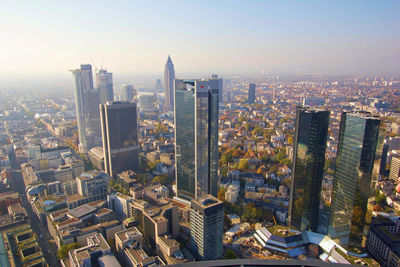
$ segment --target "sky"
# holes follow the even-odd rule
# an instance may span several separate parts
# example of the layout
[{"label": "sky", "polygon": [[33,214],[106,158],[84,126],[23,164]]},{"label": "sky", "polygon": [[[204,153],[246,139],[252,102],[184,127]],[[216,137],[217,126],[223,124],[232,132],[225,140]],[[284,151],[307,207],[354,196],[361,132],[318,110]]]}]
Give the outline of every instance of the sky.
[{"label": "sky", "polygon": [[72,0],[68,1],[22,0],[14,1],[2,0],[0,4],[0,76],[60,74],[76,68],[83,63],[92,63],[98,68],[102,66],[114,73],[162,74],[167,55],[171,55],[177,73],[193,72],[208,73],[278,71],[295,72],[372,73],[400,72],[400,1],[287,1],[283,0],[265,1],[206,0],[196,1],[187,0],[133,1]]}]

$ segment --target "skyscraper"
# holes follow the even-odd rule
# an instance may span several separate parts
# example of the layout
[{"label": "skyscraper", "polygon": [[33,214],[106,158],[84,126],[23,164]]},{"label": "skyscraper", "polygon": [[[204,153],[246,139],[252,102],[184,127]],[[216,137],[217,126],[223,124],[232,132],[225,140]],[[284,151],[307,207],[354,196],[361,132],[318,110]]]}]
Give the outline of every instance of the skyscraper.
[{"label": "skyscraper", "polygon": [[120,102],[107,102],[106,104],[100,105],[100,112],[103,142],[104,160],[105,170],[111,177],[120,172],[128,170],[139,171],[139,147],[138,140],[137,117],[137,110],[136,103]]},{"label": "skyscraper", "polygon": [[176,170],[177,196],[187,199],[196,198],[206,194],[210,194],[216,196],[217,192],[218,170],[218,111],[219,99],[218,80],[213,79],[207,80],[187,80],[175,79],[175,116]]},{"label": "skyscraper", "polygon": [[223,249],[222,236],[223,238],[223,219],[224,215],[223,210],[223,203],[218,199],[210,195],[205,195],[203,197],[191,200],[190,219],[190,242],[191,248],[195,256],[200,260],[215,260],[222,257]]},{"label": "skyscraper", "polygon": [[100,69],[96,74],[96,86],[98,87],[100,94],[100,104],[104,104],[109,101],[114,101],[113,82],[112,73],[108,72],[104,69]]},{"label": "skyscraper", "polygon": [[326,144],[328,134],[329,116],[329,111],[319,110],[312,109],[308,107],[298,106],[296,112],[296,123],[294,149],[292,174],[290,196],[289,219],[292,226],[301,231],[310,230],[316,232],[317,230],[321,187],[322,183]]},{"label": "skyscraper", "polygon": [[135,100],[136,98],[136,93],[133,85],[127,85],[125,84],[121,86],[121,92],[122,100],[124,101],[131,102]]},{"label": "skyscraper", "polygon": [[167,61],[165,65],[164,78],[165,99],[165,111],[173,111],[174,105],[174,84],[175,74],[174,65],[169,55]]},{"label": "skyscraper", "polygon": [[340,129],[332,196],[331,212],[328,230],[328,235],[333,239],[338,241],[343,245],[351,245],[360,246],[363,236],[367,235],[365,226],[369,224],[371,219],[371,202],[374,198],[376,181],[379,175],[380,159],[382,149],[383,137],[380,126],[381,120],[367,112],[349,113],[343,112],[341,118]]},{"label": "skyscraper", "polygon": [[81,69],[71,70],[74,78],[74,91],[76,110],[77,116],[77,120],[79,139],[79,150],[82,154],[88,150],[88,136],[87,131],[89,127],[88,123],[89,119],[89,97],[88,92],[93,89],[93,81],[92,70],[91,65],[87,64],[85,65],[81,65]]},{"label": "skyscraper", "polygon": [[222,78],[218,78],[218,75],[217,74],[213,74],[210,79],[214,79],[218,80],[218,84],[219,96],[219,102],[224,102],[222,101],[223,99],[223,80]]},{"label": "skyscraper", "polygon": [[248,94],[248,102],[249,104],[253,104],[255,101],[255,89],[256,85],[254,83],[250,83],[249,85]]}]

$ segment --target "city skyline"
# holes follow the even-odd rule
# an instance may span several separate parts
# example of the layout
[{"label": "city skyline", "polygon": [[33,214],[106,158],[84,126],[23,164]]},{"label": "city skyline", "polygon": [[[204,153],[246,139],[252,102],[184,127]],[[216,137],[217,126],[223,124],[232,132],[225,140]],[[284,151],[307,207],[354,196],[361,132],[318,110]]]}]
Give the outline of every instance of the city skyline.
[{"label": "city skyline", "polygon": [[[6,26],[5,31],[8,41],[0,44],[0,62],[8,62],[0,69],[9,74],[58,73],[70,68],[77,62],[89,62],[99,68],[106,65],[118,73],[131,73],[162,72],[162,58],[170,54],[178,64],[176,71],[204,72],[208,70],[212,73],[271,70],[284,71],[351,73],[382,71],[400,72],[400,52],[395,48],[400,46],[399,29],[400,19],[395,12],[399,9],[399,1],[387,1],[383,4],[370,1],[337,1],[333,4],[313,1],[298,3],[289,1],[269,2],[254,2],[220,1],[216,3],[207,1],[197,2],[159,2],[155,5],[147,3],[128,3],[123,1],[93,5],[87,2],[78,5],[67,3],[53,3],[49,6],[47,0],[36,3],[22,2],[2,5],[4,12],[0,20]],[[169,16],[173,11],[178,11],[181,16]],[[193,11],[201,15],[192,20]],[[151,21],[144,14],[153,14]],[[32,24],[26,25],[25,20],[30,20]],[[103,38],[105,30],[108,38]],[[110,19],[103,20],[104,15]]]}]

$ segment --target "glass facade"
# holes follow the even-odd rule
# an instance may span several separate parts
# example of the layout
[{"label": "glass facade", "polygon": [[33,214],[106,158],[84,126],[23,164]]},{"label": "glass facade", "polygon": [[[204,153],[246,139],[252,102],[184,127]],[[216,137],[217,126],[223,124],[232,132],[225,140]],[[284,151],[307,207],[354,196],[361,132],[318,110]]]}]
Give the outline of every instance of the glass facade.
[{"label": "glass facade", "polygon": [[137,118],[137,109],[135,103],[119,102],[109,102],[105,105],[101,105],[100,109],[103,138],[103,144],[105,167],[105,171],[111,176],[120,172],[128,170],[139,171],[139,150],[138,141]]},{"label": "glass facade", "polygon": [[316,232],[318,227],[318,219],[320,199],[321,188],[323,176],[323,171],[325,159],[325,152],[328,133],[329,118],[330,112],[322,110],[315,110],[305,107],[298,106],[296,113],[296,126],[294,150],[293,163],[293,174],[291,182],[291,189],[289,213],[289,219],[292,226],[301,231],[305,231],[310,230]]},{"label": "glass facade", "polygon": [[218,170],[218,103],[219,99],[218,86],[218,80],[181,80],[175,79],[175,131],[176,153],[176,179],[178,192],[178,196],[187,199],[191,199],[206,194],[211,194],[216,196],[217,192]]},{"label": "glass facade", "polygon": [[332,196],[331,211],[328,234],[331,238],[338,241],[343,245],[361,246],[363,234],[366,234],[367,228],[372,216],[371,212],[372,208],[370,204],[374,197],[376,181],[379,175],[380,159],[382,149],[383,139],[382,130],[380,126],[380,119],[368,113],[343,113],[341,120],[335,175]]}]

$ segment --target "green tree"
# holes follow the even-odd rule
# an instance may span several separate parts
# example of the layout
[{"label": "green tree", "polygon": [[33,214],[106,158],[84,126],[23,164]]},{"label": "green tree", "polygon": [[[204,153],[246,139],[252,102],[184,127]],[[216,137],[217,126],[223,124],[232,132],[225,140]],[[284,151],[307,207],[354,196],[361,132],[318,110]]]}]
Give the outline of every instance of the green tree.
[{"label": "green tree", "polygon": [[249,168],[249,166],[248,159],[242,158],[244,159],[240,159],[238,166],[239,171],[240,170],[244,170]]},{"label": "green tree", "polygon": [[70,250],[76,249],[81,247],[79,243],[69,243],[71,244],[62,245],[58,251],[57,253],[57,257],[60,259],[63,259],[67,257]]},{"label": "green tree", "polygon": [[379,193],[375,198],[375,202],[380,205],[382,205],[380,206],[386,205],[386,195],[381,193]]},{"label": "green tree", "polygon": [[284,150],[283,149],[281,150],[277,153],[276,158],[279,163],[283,164],[283,160],[286,159],[286,154]]},{"label": "green tree", "polygon": [[217,195],[218,199],[224,202],[225,200],[225,194],[227,190],[225,188],[221,187],[222,188],[219,188]]},{"label": "green tree", "polygon": [[231,152],[225,152],[227,153],[223,153],[220,160],[221,160],[221,163],[226,164],[233,162],[234,162],[234,160]]},{"label": "green tree", "polygon": [[227,177],[228,171],[229,170],[225,167],[221,168],[220,172],[223,177]]},{"label": "green tree", "polygon": [[236,259],[237,257],[236,253],[231,249],[227,249],[224,254],[223,259]]}]

